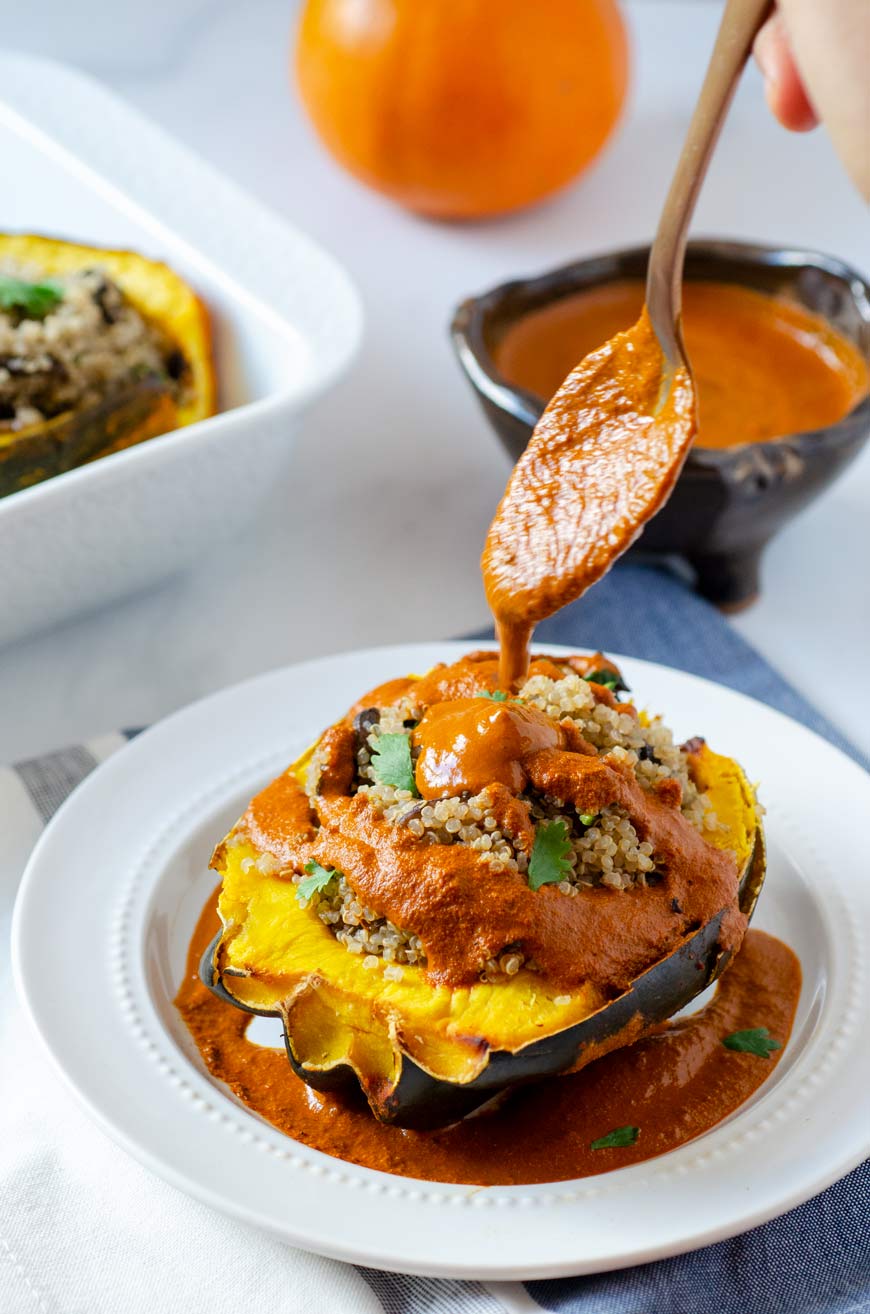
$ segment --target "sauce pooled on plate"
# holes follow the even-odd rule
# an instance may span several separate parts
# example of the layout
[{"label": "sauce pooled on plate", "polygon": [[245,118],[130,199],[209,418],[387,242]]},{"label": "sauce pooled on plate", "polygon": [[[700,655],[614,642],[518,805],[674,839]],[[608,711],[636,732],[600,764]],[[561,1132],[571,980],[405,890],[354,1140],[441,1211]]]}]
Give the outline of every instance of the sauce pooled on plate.
[{"label": "sauce pooled on plate", "polygon": [[[558,1075],[510,1092],[500,1106],[437,1132],[410,1131],[379,1123],[362,1098],[342,1099],[311,1089],[290,1070],[283,1048],[267,1048],[245,1038],[252,1019],[213,996],[198,978],[198,960],[219,928],[215,891],[206,904],[189,949],[186,973],[175,1002],[210,1074],[227,1084],[246,1106],[294,1139],[339,1159],[410,1178],[485,1185],[562,1181],[606,1172],[661,1155],[710,1129],[746,1101],[770,1075],[784,1049],[772,1047],[768,1056],[726,1048],[724,1039],[763,1027],[777,1046],[786,1046],[800,992],[801,974],[796,956],[780,941],[761,932],[749,930],[740,953],[719,984],[712,1002],[700,1011],[665,1024],[634,1044],[606,1055],[576,1074]],[[618,1129],[625,1134],[598,1149],[592,1146]]]}]

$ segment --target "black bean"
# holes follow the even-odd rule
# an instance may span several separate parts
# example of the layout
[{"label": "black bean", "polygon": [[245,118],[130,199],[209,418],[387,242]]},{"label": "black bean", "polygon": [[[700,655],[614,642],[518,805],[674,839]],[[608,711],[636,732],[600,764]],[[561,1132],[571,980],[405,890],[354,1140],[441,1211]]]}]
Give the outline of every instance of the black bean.
[{"label": "black bean", "polygon": [[183,354],[180,350],[176,349],[170,352],[166,358],[165,363],[166,370],[170,378],[177,382],[182,379],[187,369],[187,363]]},{"label": "black bean", "polygon": [[638,751],[638,758],[642,761],[650,761],[656,764],[661,764],[661,760],[655,754],[651,746],[644,743]]},{"label": "black bean", "polygon": [[116,295],[113,290],[105,280],[101,280],[92,294],[92,299],[99,309],[104,323],[109,327],[116,322],[120,308],[120,297]]},{"label": "black bean", "polygon": [[411,805],[409,809],[400,815],[397,819],[397,824],[404,826],[413,818],[420,816],[424,807],[428,805],[428,800],[422,800]]},{"label": "black bean", "polygon": [[44,353],[35,358],[14,354],[0,355],[0,367],[4,368],[11,376],[31,379],[66,378],[67,372],[62,363],[54,356],[49,353]]},{"label": "black bean", "polygon": [[380,723],[380,713],[377,707],[362,709],[354,718],[353,725],[356,732],[360,747],[365,747],[368,736],[373,728]]},{"label": "black bean", "polygon": [[0,367],[4,368],[12,377],[39,373],[40,374],[50,372],[50,367],[33,370],[33,363],[23,356],[12,355],[0,355]]}]

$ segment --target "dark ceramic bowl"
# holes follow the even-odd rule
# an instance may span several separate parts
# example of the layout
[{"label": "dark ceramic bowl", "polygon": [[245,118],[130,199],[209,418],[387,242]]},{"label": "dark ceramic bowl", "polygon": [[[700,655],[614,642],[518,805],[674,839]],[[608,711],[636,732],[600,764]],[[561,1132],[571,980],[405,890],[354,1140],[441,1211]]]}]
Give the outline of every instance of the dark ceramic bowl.
[{"label": "dark ceramic bowl", "polygon": [[[648,525],[632,551],[650,554],[683,556],[694,570],[699,591],[719,606],[736,609],[749,603],[758,593],[760,555],[773,534],[833,481],[860,450],[870,434],[870,396],[841,421],[823,429],[722,450],[693,447],[669,501]],[[525,314],[573,293],[621,279],[645,277],[649,247],[637,247],[580,261],[539,276],[508,282],[460,304],[452,321],[452,338],[459,360],[492,424],[513,460],[520,456],[544,407],[543,399],[510,383],[495,370],[494,351],[507,329]],[[870,286],[864,278],[837,259],[808,251],[712,240],[689,243],[684,278],[739,283],[760,291],[783,295],[824,316],[859,347],[870,361]]]}]

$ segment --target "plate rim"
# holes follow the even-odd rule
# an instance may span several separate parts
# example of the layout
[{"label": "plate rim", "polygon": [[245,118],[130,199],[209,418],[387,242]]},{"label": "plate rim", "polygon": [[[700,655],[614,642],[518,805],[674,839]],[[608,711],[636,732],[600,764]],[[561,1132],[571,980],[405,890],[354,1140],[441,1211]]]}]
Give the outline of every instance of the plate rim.
[{"label": "plate rim", "polygon": [[[840,1178],[870,1153],[870,1141],[852,1147],[774,1203],[765,1202],[718,1226],[697,1229],[666,1244],[629,1246],[604,1260],[579,1261],[572,1257],[559,1262],[486,1265],[472,1260],[438,1262],[428,1255],[417,1264],[386,1254],[362,1253],[351,1243],[337,1243],[296,1225],[291,1232],[285,1224],[222,1196],[175,1166],[168,1158],[129,1134],[119,1119],[88,1096],[54,1051],[28,988],[25,940],[30,892],[38,883],[42,856],[71,817],[86,812],[91,791],[97,795],[118,768],[118,759],[133,753],[148,756],[150,745],[176,733],[186,720],[223,701],[256,696],[257,686],[297,678],[325,664],[351,665],[367,660],[415,670],[411,653],[425,654],[424,661],[453,656],[468,648],[468,640],[442,643],[386,645],[317,658],[264,672],[182,708],[152,726],[127,747],[127,754],[113,755],[87,778],[58,811],[37,842],[22,880],[13,914],[12,943],[13,976],[18,995],[53,1064],[89,1115],[124,1149],[174,1186],[220,1210],[301,1246],[338,1259],[368,1266],[447,1277],[474,1277],[495,1280],[539,1278],[616,1269],[674,1255],[736,1235],[787,1211]],[[631,667],[658,670],[742,702],[773,717],[825,747],[864,788],[870,785],[870,776],[847,755],[798,722],[744,694],[663,664],[615,656]],[[448,1197],[500,1192],[564,1193],[574,1183],[555,1183],[516,1188],[473,1188],[436,1184],[436,1192]],[[328,1162],[379,1180],[381,1192],[415,1181],[365,1169],[309,1151]],[[634,1173],[635,1179],[670,1156],[584,1181],[597,1183]],[[237,781],[253,773],[255,764],[247,758]],[[160,828],[149,827],[150,840],[170,829],[166,819]],[[574,652],[577,648],[546,644],[548,651]],[[200,800],[192,789],[185,813]],[[215,1093],[220,1089],[199,1073],[195,1073]],[[227,793],[228,783],[223,777],[218,787]],[[339,688],[336,701],[343,702],[344,692]],[[295,733],[290,722],[287,739]],[[270,761],[278,752],[265,755]]]}]

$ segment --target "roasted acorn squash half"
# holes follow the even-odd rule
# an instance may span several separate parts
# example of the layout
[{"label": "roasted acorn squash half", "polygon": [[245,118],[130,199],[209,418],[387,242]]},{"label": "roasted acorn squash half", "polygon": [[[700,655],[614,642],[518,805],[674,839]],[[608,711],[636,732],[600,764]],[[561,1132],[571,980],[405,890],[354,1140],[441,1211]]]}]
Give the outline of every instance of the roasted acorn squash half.
[{"label": "roasted acorn squash half", "polygon": [[115,381],[98,401],[11,432],[0,432],[0,498],[80,465],[202,419],[214,413],[216,394],[209,317],[205,306],[183,279],[166,265],[136,253],[87,246],[43,236],[26,234],[0,234],[0,264],[35,270],[48,279],[92,268],[104,269],[144,320],[158,329],[167,346],[175,378],[184,373],[184,400],[176,402],[174,385],[168,374],[154,372]]},{"label": "roasted acorn squash half", "polygon": [[[612,1049],[627,1044],[686,1005],[720,974],[739,945],[766,874],[764,838],[754,793],[739,765],[698,741],[689,746],[693,780],[709,799],[720,823],[708,840],[720,853],[733,855],[733,885],[730,899],[701,924],[687,923],[670,950],[616,992],[586,980],[569,989],[524,966],[512,976],[452,986],[429,967],[407,964],[396,974],[387,962],[352,954],[318,915],[314,901],[303,901],[284,864],[309,811],[302,785],[310,753],[263,792],[216,852],[212,863],[223,877],[218,906],[223,928],[203,957],[200,977],[223,1000],[250,1013],[281,1017],[288,1059],[297,1075],[317,1090],[361,1087],[377,1119],[421,1130],[455,1122],[508,1087],[547,1075],[575,1070]],[[629,936],[635,903],[649,894],[600,889],[593,894],[615,908],[622,899]],[[330,848],[329,822],[314,830],[313,850],[323,863]],[[568,896],[545,886],[531,895],[558,911]],[[265,799],[273,822],[264,840]]]}]

